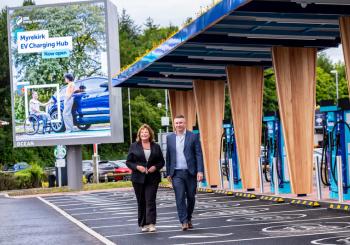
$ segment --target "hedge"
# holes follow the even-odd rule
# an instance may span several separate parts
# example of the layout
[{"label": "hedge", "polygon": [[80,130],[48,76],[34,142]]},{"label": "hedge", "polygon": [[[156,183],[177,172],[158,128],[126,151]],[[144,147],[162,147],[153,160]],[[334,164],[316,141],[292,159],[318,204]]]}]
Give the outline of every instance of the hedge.
[{"label": "hedge", "polygon": [[13,174],[14,173],[6,173],[0,172],[0,191],[4,190],[21,189],[34,188],[41,187],[41,182],[46,180],[45,175],[41,167],[37,165],[32,165],[31,168],[19,171]]}]

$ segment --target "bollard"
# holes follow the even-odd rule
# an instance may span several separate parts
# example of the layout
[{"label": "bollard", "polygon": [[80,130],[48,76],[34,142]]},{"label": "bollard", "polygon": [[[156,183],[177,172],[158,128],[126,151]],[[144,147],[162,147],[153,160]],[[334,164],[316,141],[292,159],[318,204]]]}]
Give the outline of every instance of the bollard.
[{"label": "bollard", "polygon": [[320,174],[320,167],[319,156],[316,156],[315,167],[316,182],[317,190],[317,199],[320,200],[322,199],[321,182],[320,184],[321,177]]},{"label": "bollard", "polygon": [[338,201],[340,202],[344,202],[343,193],[343,186],[342,169],[342,161],[341,156],[336,156],[337,171],[338,183]]},{"label": "bollard", "polygon": [[259,175],[260,189],[260,193],[264,193],[263,178],[263,172],[261,164],[261,159],[262,158],[258,157],[258,167]]},{"label": "bollard", "polygon": [[278,195],[279,195],[279,185],[278,180],[277,165],[277,161],[275,156],[273,159],[273,175],[274,185],[275,193],[273,194]]},{"label": "bollard", "polygon": [[106,182],[108,182],[108,177],[106,173],[104,176],[105,183]]},{"label": "bollard", "polygon": [[233,191],[234,191],[234,186],[233,173],[233,169],[232,160],[233,159],[229,158],[229,176],[230,190]]}]

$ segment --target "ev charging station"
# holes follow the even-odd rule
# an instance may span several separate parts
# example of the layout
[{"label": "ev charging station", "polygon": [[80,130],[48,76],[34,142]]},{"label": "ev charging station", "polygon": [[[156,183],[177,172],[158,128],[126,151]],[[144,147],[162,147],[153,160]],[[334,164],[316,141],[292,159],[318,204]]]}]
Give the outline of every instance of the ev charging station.
[{"label": "ev charging station", "polygon": [[222,164],[220,158],[219,164],[220,168],[219,170],[221,174],[221,185],[224,186],[224,175],[226,176],[229,184],[229,189],[234,190],[238,189],[242,189],[242,183],[238,157],[237,147],[236,143],[234,127],[233,127],[232,123],[224,120],[223,125],[224,132],[222,136],[223,142],[222,141],[224,156],[224,167]]},{"label": "ev charging station", "polygon": [[350,154],[350,104],[348,98],[338,100],[338,105],[334,105],[333,101],[325,101],[321,102],[320,111],[325,113],[324,128],[324,142],[322,154],[320,170],[322,171],[321,177],[323,184],[329,186],[329,196],[331,199],[350,200],[350,170],[349,166]]},{"label": "ev charging station", "polygon": [[[263,117],[263,121],[265,124],[265,131],[264,135],[265,139],[264,145],[265,157],[264,162],[265,168],[265,177],[266,181],[270,182],[270,191],[273,193],[290,194],[291,190],[287,160],[282,127],[278,112],[271,112],[273,113],[268,113]],[[270,180],[267,176],[267,164],[270,168]]]}]

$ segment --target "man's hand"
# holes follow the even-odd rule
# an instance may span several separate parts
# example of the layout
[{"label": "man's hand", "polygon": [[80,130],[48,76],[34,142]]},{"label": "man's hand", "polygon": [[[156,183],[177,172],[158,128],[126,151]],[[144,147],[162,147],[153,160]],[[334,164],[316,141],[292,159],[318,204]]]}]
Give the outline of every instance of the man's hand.
[{"label": "man's hand", "polygon": [[168,181],[171,182],[172,182],[172,180],[171,176],[167,176]]},{"label": "man's hand", "polygon": [[198,172],[197,175],[197,182],[201,182],[203,179],[203,173],[202,172]]},{"label": "man's hand", "polygon": [[139,172],[143,173],[147,173],[147,169],[144,167],[140,165],[136,165],[138,166],[136,167]]},{"label": "man's hand", "polygon": [[152,166],[148,169],[148,173],[152,173],[156,171],[156,167],[155,166]]}]

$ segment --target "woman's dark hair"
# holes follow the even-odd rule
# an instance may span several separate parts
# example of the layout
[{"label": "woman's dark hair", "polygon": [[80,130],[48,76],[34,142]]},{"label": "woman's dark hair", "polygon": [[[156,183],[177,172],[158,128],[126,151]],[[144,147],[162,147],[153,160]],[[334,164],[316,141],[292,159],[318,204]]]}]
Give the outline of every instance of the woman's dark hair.
[{"label": "woman's dark hair", "polygon": [[64,78],[67,78],[69,81],[73,81],[74,80],[74,76],[70,73],[66,73],[65,75],[64,73]]}]

